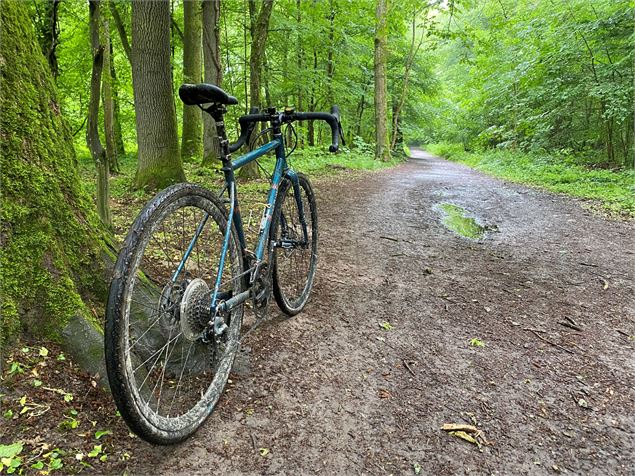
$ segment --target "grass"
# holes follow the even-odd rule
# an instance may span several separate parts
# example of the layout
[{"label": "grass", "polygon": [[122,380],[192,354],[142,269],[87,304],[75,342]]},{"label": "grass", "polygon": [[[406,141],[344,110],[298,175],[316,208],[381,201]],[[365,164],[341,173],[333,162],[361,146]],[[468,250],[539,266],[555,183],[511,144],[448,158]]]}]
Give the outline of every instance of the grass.
[{"label": "grass", "polygon": [[588,164],[581,164],[580,157],[541,153],[528,153],[504,150],[491,150],[479,152],[466,152],[460,144],[441,143],[427,145],[425,150],[450,160],[460,162],[491,175],[505,179],[513,182],[538,186],[557,193],[561,193],[584,199],[593,200],[600,204],[602,210],[612,216],[635,218],[635,170],[594,168]]}]

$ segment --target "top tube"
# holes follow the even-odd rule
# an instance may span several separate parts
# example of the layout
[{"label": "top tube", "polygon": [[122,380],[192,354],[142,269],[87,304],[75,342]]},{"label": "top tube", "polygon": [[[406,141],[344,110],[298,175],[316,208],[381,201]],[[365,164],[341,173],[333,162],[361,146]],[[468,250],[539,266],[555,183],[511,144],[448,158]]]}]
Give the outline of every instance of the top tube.
[{"label": "top tube", "polygon": [[283,141],[279,138],[274,138],[273,140],[262,146],[245,154],[234,161],[231,162],[232,170],[236,170],[241,167],[264,155],[268,152],[278,147]]}]

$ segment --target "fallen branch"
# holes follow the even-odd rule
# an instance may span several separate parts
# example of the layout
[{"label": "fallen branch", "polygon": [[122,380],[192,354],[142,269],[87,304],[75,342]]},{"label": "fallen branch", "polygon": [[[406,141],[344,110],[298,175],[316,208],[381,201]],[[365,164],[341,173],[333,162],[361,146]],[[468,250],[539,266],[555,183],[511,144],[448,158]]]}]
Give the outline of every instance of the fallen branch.
[{"label": "fallen branch", "polygon": [[389,240],[395,242],[399,242],[399,239],[393,237],[385,236],[381,236],[380,234],[379,238],[382,239],[384,239]]},{"label": "fallen branch", "polygon": [[441,429],[445,431],[463,431],[473,433],[478,433],[479,431],[475,426],[467,424],[461,424],[445,423],[447,424],[443,424]]},{"label": "fallen branch", "polygon": [[[575,352],[562,346],[543,337],[537,332],[533,329],[527,328],[523,329],[531,332],[535,335],[541,340],[553,346],[571,354],[575,354]],[[545,332],[543,331],[538,331],[541,332]]]}]

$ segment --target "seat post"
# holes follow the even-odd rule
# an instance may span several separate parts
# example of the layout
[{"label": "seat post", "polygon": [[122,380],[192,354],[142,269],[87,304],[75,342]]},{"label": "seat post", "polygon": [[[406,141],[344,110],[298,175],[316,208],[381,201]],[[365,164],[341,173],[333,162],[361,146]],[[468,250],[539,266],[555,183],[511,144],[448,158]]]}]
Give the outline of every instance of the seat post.
[{"label": "seat post", "polygon": [[220,147],[220,154],[219,158],[225,167],[232,157],[229,150],[229,143],[226,132],[223,115],[227,112],[227,108],[223,105],[219,104],[215,104],[203,110],[210,114],[215,121],[216,129]]}]

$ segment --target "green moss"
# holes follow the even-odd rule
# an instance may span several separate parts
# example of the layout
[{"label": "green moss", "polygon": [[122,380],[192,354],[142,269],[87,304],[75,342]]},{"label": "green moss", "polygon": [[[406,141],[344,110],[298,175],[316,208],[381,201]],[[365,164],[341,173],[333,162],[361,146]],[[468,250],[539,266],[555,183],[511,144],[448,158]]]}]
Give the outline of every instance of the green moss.
[{"label": "green moss", "polygon": [[154,167],[146,167],[142,169],[138,169],[135,177],[134,184],[136,189],[160,190],[175,183],[185,182],[185,176],[179,160],[172,168],[166,164],[158,165]]},{"label": "green moss", "polygon": [[1,274],[2,288],[2,332],[0,348],[22,329],[32,334],[59,338],[62,328],[74,314],[90,315],[81,297],[92,288],[104,287],[100,250],[103,246],[105,235],[90,199],[82,188],[78,173],[72,135],[59,111],[57,93],[45,60],[37,46],[25,2],[8,0],[0,3],[2,37],[0,43],[1,90],[0,103],[0,123],[2,182]]}]

